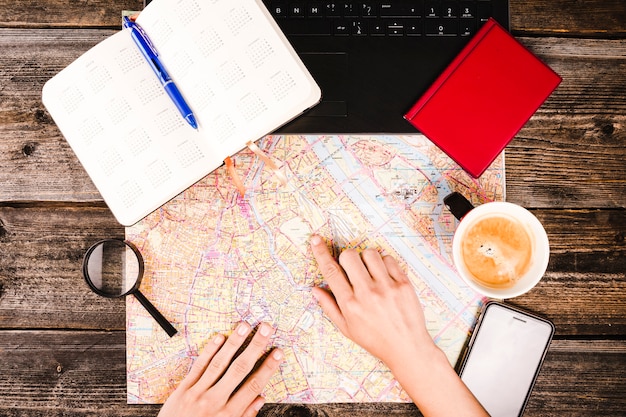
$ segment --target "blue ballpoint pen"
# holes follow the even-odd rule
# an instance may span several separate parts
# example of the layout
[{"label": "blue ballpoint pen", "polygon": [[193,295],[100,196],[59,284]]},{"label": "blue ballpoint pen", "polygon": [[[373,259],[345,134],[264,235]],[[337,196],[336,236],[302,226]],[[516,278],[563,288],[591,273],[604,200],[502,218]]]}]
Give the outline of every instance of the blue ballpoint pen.
[{"label": "blue ballpoint pen", "polygon": [[142,54],[153,70],[167,93],[176,106],[183,117],[194,129],[198,128],[195,118],[189,106],[184,99],[181,93],[161,63],[158,57],[158,53],[145,33],[140,26],[125,16],[123,19],[123,26],[129,30],[132,38]]}]

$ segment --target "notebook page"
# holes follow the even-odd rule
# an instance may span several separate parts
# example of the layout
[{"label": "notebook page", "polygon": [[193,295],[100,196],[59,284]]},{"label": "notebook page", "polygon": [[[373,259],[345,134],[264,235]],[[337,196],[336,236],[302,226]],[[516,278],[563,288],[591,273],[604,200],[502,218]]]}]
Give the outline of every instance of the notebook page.
[{"label": "notebook page", "polygon": [[246,142],[258,139],[274,130],[320,100],[319,89],[261,2],[246,0],[155,0],[139,16],[137,21],[148,34],[168,71],[184,95],[196,117],[201,133],[213,144],[218,143],[224,156],[235,154],[244,147]]},{"label": "notebook page", "polygon": [[119,32],[95,46],[46,83],[43,90],[42,100],[76,155],[120,223],[129,225],[137,221],[222,164],[222,160],[183,119],[133,42],[128,32]]},{"label": "notebook page", "polygon": [[262,4],[246,0],[154,0],[141,14],[138,20],[153,41],[163,63],[185,97],[198,121],[199,129],[195,130],[185,122],[134,43],[128,31],[120,31],[94,47],[45,84],[42,96],[43,102],[118,221],[125,226],[133,224],[220,166],[225,158],[244,148],[247,142],[261,138],[319,101],[319,89]]}]

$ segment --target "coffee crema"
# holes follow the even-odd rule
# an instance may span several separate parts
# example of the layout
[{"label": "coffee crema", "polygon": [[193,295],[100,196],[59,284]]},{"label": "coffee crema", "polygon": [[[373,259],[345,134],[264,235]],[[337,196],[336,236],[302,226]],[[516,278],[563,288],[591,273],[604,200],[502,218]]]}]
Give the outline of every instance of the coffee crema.
[{"label": "coffee crema", "polygon": [[530,267],[533,248],[531,237],[522,223],[513,218],[499,214],[495,214],[479,219],[466,230],[461,243],[461,252],[464,264],[475,280],[483,285],[494,288],[504,288],[512,286],[522,277],[526,274]]}]

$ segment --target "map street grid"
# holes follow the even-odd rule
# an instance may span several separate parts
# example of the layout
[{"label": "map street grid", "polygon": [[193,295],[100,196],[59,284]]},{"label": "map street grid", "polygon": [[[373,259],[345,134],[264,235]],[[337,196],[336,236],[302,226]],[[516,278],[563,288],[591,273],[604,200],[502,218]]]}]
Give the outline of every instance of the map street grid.
[{"label": "map street grid", "polygon": [[504,155],[500,156],[478,180],[470,177],[424,136],[295,136],[286,136],[266,136],[257,144],[272,157],[289,180],[285,187],[254,153],[247,150],[235,155],[236,167],[248,190],[242,198],[223,168],[215,171],[133,227],[126,228],[126,238],[138,247],[146,264],[141,290],[180,332],[170,339],[134,298],[127,297],[127,374],[129,403],[162,403],[177,386],[207,341],[216,333],[230,334],[237,322],[244,320],[254,326],[263,321],[272,323],[277,329],[271,344],[286,351],[285,361],[264,392],[267,402],[403,402],[411,400],[383,364],[342,335],[322,312],[311,293],[311,287],[324,284],[307,243],[313,232],[326,238],[336,255],[345,247],[373,247],[400,260],[422,302],[429,332],[454,366],[485,300],[462,283],[451,262],[451,241],[457,222],[443,205],[443,197],[456,190],[478,203],[505,199]]}]

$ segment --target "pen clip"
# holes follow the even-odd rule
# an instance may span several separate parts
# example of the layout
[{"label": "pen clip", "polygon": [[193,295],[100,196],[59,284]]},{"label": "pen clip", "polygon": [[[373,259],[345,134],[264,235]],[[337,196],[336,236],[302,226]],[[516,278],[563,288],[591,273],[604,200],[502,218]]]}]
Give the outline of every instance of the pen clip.
[{"label": "pen clip", "polygon": [[158,53],[156,49],[149,38],[146,33],[140,25],[130,19],[126,15],[123,18],[123,23],[124,27],[132,30],[136,30],[136,32],[150,49],[150,50],[154,56],[158,56]]}]

